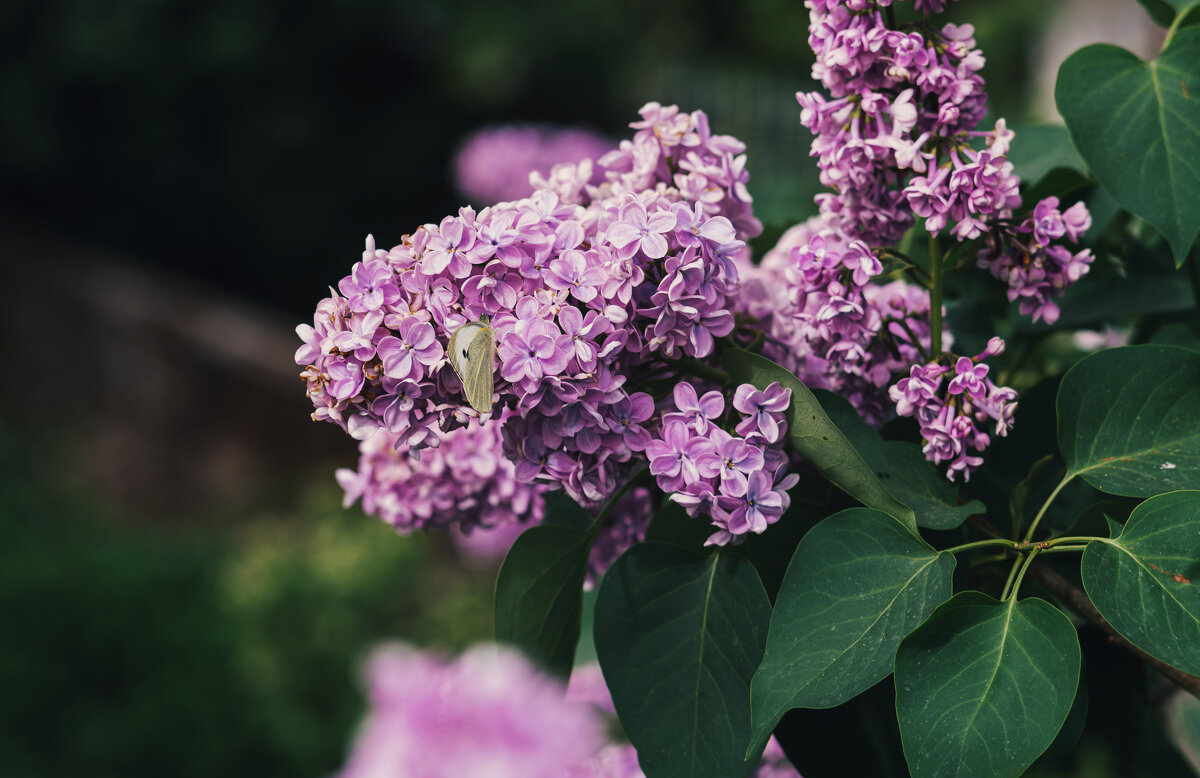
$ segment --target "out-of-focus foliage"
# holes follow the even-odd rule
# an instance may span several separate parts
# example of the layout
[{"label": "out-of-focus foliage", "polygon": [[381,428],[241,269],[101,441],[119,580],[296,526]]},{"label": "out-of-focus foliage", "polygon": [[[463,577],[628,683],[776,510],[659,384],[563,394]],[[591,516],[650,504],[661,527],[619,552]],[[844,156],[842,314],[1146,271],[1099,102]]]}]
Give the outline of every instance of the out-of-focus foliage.
[{"label": "out-of-focus foliage", "polygon": [[[518,121],[588,126],[618,137],[643,102],[654,100],[707,110],[716,129],[747,141],[757,214],[769,225],[787,226],[810,213],[817,186],[793,93],[809,86],[808,16],[801,2],[775,0],[639,3],[632,0],[504,4],[471,0],[451,5],[373,0],[329,4],[308,0],[95,3],[90,0],[12,0],[0,8],[0,146],[0,209],[96,244],[120,248],[301,312],[329,272],[354,257],[364,235],[375,231],[384,245],[463,203],[451,187],[450,165],[457,142],[478,126]],[[995,66],[989,73],[994,108],[1015,120],[1022,113],[1016,97],[1028,74],[1029,43],[1043,19],[1042,3],[989,1],[955,10],[977,24],[981,44]]]},{"label": "out-of-focus foliage", "polygon": [[79,495],[56,494],[9,432],[0,437],[0,627],[0,772],[7,776],[318,775],[337,769],[363,707],[356,675],[360,657],[370,645],[393,636],[456,649],[490,636],[490,571],[465,571],[433,537],[398,538],[390,528],[339,507],[332,483],[300,495],[295,509],[249,520],[240,530],[158,529],[120,525]]}]

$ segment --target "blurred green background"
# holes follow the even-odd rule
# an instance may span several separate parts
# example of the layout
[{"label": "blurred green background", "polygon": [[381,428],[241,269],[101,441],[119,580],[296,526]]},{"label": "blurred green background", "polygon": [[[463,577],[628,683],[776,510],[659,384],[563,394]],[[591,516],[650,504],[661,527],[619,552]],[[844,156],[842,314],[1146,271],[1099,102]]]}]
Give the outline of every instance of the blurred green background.
[{"label": "blurred green background", "polygon": [[[392,637],[450,651],[489,637],[493,567],[465,565],[445,537],[400,537],[377,521],[343,509],[332,471],[355,461],[355,443],[330,425],[314,425],[290,356],[298,343],[290,331],[357,258],[369,231],[384,245],[463,204],[450,179],[452,155],[464,135],[484,125],[534,121],[588,127],[618,139],[648,99],[707,110],[715,132],[737,135],[749,145],[752,192],[769,237],[812,212],[817,183],[793,93],[810,87],[806,11],[798,0],[639,3],[632,0],[422,3],[375,0],[8,0],[0,5],[0,246],[7,278],[0,288],[0,331],[8,334],[8,379],[0,383],[0,776],[320,776],[338,768],[363,707],[356,664],[372,643]],[[1036,76],[1045,27],[1062,5],[1031,0],[979,0],[955,5],[950,18],[977,24],[995,113],[1028,121],[1050,84]],[[1069,757],[1044,775],[1124,775],[1127,768],[1099,738],[1078,765]]]}]

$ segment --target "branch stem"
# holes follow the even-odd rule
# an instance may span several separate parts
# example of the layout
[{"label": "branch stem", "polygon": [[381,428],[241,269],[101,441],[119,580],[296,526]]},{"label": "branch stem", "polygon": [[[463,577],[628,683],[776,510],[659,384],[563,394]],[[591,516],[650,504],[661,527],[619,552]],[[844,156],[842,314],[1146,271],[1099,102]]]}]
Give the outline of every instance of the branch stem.
[{"label": "branch stem", "polygon": [[931,354],[938,354],[942,353],[942,307],[943,263],[939,244],[936,237],[931,234],[929,241],[930,282],[929,286],[930,296]]},{"label": "branch stem", "polygon": [[1109,636],[1109,641],[1130,652],[1168,679],[1200,699],[1200,677],[1189,674],[1162,662],[1149,655],[1118,634],[1105,620],[1084,592],[1054,570],[1041,563],[1037,563],[1030,566],[1029,574],[1031,578],[1039,583],[1081,616],[1100,628]]},{"label": "branch stem", "polygon": [[1041,548],[1035,548],[1028,556],[1023,559],[1018,573],[1014,582],[1012,583],[1011,590],[1006,590],[1002,596],[1002,600],[1007,600],[1011,597],[1016,600],[1022,580],[1035,559],[1042,550]]}]

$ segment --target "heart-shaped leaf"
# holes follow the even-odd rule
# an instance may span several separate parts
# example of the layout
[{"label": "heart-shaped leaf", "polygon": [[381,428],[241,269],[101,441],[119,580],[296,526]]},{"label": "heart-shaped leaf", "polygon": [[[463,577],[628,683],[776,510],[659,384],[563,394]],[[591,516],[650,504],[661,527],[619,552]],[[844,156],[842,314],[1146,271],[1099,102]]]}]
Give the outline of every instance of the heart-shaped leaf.
[{"label": "heart-shaped leaf", "polygon": [[1082,573],[1084,587],[1099,612],[1119,634],[1157,659],[1192,674],[1200,674],[1200,491],[1180,491],[1151,498],[1137,507],[1129,517],[1120,535],[1114,539],[1092,541],[1083,554]]},{"label": "heart-shaped leaf", "polygon": [[862,456],[891,494],[914,511],[917,526],[939,530],[947,530],[959,526],[969,515],[986,513],[986,506],[976,499],[960,505],[957,486],[926,459],[918,444],[902,441],[886,441],[864,421],[848,400],[831,392],[818,390],[814,394],[828,415]]},{"label": "heart-shaped leaf", "polygon": [[[1120,47],[1106,44],[1091,45],[1073,53],[1060,67],[1055,99],[1077,149],[1108,192],[1125,208],[1141,217],[1163,234],[1172,248],[1177,266],[1183,263],[1200,227],[1200,29],[1186,28],[1178,31],[1157,60],[1147,63]],[[1185,0],[1171,0],[1177,11],[1183,11]]]},{"label": "heart-shaped leaf", "polygon": [[791,391],[791,404],[786,413],[789,435],[795,449],[821,471],[832,483],[863,504],[892,516],[915,531],[916,525],[914,511],[896,499],[880,481],[873,470],[841,431],[829,418],[813,394],[798,378],[781,366],[760,355],[734,348],[724,352],[723,363],[735,381],[751,384],[761,389],[776,381]]},{"label": "heart-shaped leaf", "polygon": [[897,646],[933,609],[952,595],[953,555],[938,551],[889,517],[874,510],[857,508],[840,512],[819,523],[802,540],[785,575],[772,616],[764,658],[755,675],[752,693],[754,743],[764,742],[783,714],[793,708],[826,708],[839,705],[875,684],[891,672]]},{"label": "heart-shaped leaf", "polygon": [[898,719],[906,758],[915,778],[1003,778],[1019,776],[1053,742],[1071,708],[1079,684],[1081,652],[1074,627],[1063,613],[1041,599],[999,601],[974,590],[955,595],[901,643],[896,657],[895,674]]},{"label": "heart-shaped leaf", "polygon": [[610,567],[601,585],[595,612],[596,651],[623,728],[638,752],[639,762],[649,778],[740,778],[750,772],[758,758],[744,759],[750,736],[750,681],[761,658],[771,611],[769,600],[751,564],[724,550],[703,558],[670,544],[644,543],[633,546]]},{"label": "heart-shaped leaf", "polygon": [[561,525],[547,526],[531,527],[519,536],[505,557],[497,577],[494,606],[495,637],[497,641],[515,645],[546,670],[564,678],[569,676],[573,664],[581,628],[582,592],[593,534],[589,531]]},{"label": "heart-shaped leaf", "polygon": [[1142,345],[1104,350],[1088,356],[1073,367],[1063,379],[1058,392],[1059,445],[1071,476],[1077,475],[1102,492],[1125,496],[1144,497],[1180,489],[1200,488],[1200,353],[1172,346]]}]

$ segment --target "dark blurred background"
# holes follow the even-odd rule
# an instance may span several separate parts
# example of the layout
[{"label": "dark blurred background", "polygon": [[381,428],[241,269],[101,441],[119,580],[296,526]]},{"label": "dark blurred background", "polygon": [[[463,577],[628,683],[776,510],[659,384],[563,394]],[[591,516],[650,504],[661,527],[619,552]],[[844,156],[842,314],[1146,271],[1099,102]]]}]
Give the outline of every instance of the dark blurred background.
[{"label": "dark blurred background", "polygon": [[[6,0],[0,7],[0,322],[9,377],[0,384],[0,774],[7,776],[322,775],[337,769],[362,708],[355,664],[369,645],[388,636],[452,650],[489,636],[492,568],[465,565],[445,538],[401,538],[357,509],[343,511],[332,470],[355,463],[355,443],[331,425],[314,425],[293,360],[294,328],[358,258],[368,232],[384,246],[466,202],[451,181],[453,155],[466,134],[485,125],[532,122],[585,127],[619,140],[646,100],[707,110],[715,132],[737,135],[748,144],[752,192],[769,238],[811,213],[817,185],[793,93],[810,87],[806,11],[799,0],[635,2],[631,0],[423,3],[376,0]],[[978,0],[956,5],[950,18],[977,24],[994,111],[1018,123],[1044,116],[1056,56],[1048,20],[1073,30],[1070,4],[1033,0]],[[1113,36],[1130,35],[1129,26],[1113,16]]]}]

